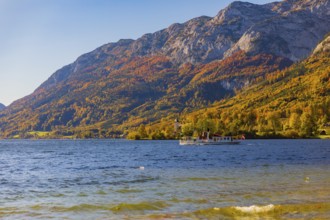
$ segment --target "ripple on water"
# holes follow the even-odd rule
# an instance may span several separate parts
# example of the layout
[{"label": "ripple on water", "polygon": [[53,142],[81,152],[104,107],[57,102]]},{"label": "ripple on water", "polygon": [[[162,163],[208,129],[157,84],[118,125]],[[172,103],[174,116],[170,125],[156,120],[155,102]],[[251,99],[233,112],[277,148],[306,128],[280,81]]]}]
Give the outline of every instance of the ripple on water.
[{"label": "ripple on water", "polygon": [[152,210],[156,211],[161,210],[170,206],[170,205],[163,201],[153,201],[151,202],[130,203],[121,203],[112,207],[111,210],[115,213],[125,212],[136,211],[148,211]]},{"label": "ripple on water", "polygon": [[124,180],[111,182],[112,185],[118,185],[129,184],[144,183],[152,181],[157,181],[161,178],[159,177],[147,176],[140,176],[140,177],[132,179],[133,180]]},{"label": "ripple on water", "polygon": [[98,195],[107,195],[107,192],[103,191],[105,190],[99,189],[101,190],[97,190],[96,193]]},{"label": "ripple on water", "polygon": [[118,193],[125,194],[135,193],[139,193],[144,192],[143,190],[139,189],[123,188],[125,189],[121,189],[115,191]]},{"label": "ripple on water", "polygon": [[176,178],[177,181],[182,182],[197,181],[214,181],[221,180],[221,178],[217,177],[187,177],[185,178]]},{"label": "ripple on water", "polygon": [[174,197],[170,200],[170,201],[174,203],[181,203],[196,204],[207,204],[209,201],[206,199],[200,198],[202,199],[189,198],[181,199]]},{"label": "ripple on water", "polygon": [[30,207],[31,210],[45,210],[50,211],[55,213],[78,212],[102,211],[110,211],[114,213],[115,214],[122,213],[133,214],[137,212],[143,213],[146,211],[157,211],[162,210],[170,206],[169,204],[164,201],[142,201],[144,202],[134,203],[129,203],[107,204],[80,204],[72,206],[57,206],[35,205]]},{"label": "ripple on water", "polygon": [[80,194],[79,192],[77,196],[80,197],[88,197],[88,195],[86,193],[82,192],[80,192]]}]

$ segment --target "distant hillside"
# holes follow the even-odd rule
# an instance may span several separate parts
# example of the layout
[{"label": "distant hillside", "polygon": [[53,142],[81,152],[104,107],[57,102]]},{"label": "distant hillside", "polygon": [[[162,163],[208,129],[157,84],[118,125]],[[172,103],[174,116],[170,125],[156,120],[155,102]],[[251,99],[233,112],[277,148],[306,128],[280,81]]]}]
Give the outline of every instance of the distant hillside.
[{"label": "distant hillside", "polygon": [[262,5],[240,2],[235,2],[219,12],[215,17],[199,17],[182,24],[174,24],[167,28],[151,34],[147,34],[136,40],[124,40],[104,45],[89,53],[82,55],[74,62],[57,71],[32,94],[15,102],[0,113],[0,137],[26,137],[35,131],[49,132],[56,136],[63,135],[78,135],[79,137],[104,136],[119,134],[128,129],[156,122],[170,115],[183,113],[206,107],[213,103],[234,95],[238,91],[261,81],[269,74],[287,67],[293,63],[301,60],[312,54],[316,46],[330,30],[329,0],[291,0]]}]

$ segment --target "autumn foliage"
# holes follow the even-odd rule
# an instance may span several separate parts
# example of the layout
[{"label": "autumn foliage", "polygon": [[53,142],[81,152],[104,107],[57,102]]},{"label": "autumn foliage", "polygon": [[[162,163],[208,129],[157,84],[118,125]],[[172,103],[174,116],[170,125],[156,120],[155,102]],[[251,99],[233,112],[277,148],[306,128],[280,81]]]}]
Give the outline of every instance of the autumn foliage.
[{"label": "autumn foliage", "polygon": [[[329,53],[320,54],[305,61],[286,68],[292,64],[289,60],[268,54],[249,55],[239,51],[231,57],[205,64],[176,64],[168,57],[160,55],[146,56],[123,56],[115,59],[97,60],[89,63],[79,72],[73,74],[65,81],[50,83],[37,89],[33,94],[15,102],[8,108],[0,112],[0,138],[40,138],[39,132],[44,132],[42,137],[96,138],[117,137],[129,134],[133,137],[157,139],[176,138],[182,133],[193,133],[209,128],[218,133],[229,134],[245,133],[254,136],[281,135],[292,137],[315,135],[323,125],[329,123],[329,112],[330,106]],[[174,131],[173,122],[178,117],[183,125],[180,131]]]}]

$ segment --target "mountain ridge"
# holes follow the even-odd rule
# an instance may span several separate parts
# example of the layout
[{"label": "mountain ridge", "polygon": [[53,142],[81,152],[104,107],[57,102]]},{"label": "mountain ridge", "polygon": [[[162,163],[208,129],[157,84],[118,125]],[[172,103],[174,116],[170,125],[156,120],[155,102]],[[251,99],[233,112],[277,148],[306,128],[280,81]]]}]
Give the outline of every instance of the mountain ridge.
[{"label": "mountain ridge", "polygon": [[[118,128],[122,131],[128,127],[137,126],[142,123],[149,123],[159,120],[170,113],[177,114],[206,106],[227,96],[233,96],[235,92],[260,80],[270,73],[287,67],[311,54],[318,43],[330,30],[327,24],[329,16],[329,0],[295,0],[258,5],[241,2],[234,2],[213,17],[204,16],[192,19],[182,24],[174,24],[164,29],[151,34],[146,34],[136,40],[127,39],[104,45],[77,58],[75,62],[65,66],[54,73],[30,95],[16,101],[0,113],[0,136],[7,137],[34,130],[49,131],[61,129],[100,126],[106,125],[106,129]],[[140,113],[144,118],[135,119]],[[305,42],[306,37],[309,41]]]},{"label": "mountain ridge", "polygon": [[[302,8],[297,6],[296,2],[303,2],[311,7],[303,11],[313,10],[319,4],[326,2],[328,9],[326,15],[329,16],[329,1],[316,0],[312,1],[286,1],[278,3],[271,3],[263,5],[256,5],[251,3],[239,2],[233,2],[226,8],[222,10],[213,18],[205,16],[192,19],[182,24],[173,24],[167,28],[156,32],[152,34],[146,34],[136,40],[119,40],[118,42],[106,44],[89,53],[80,56],[73,64],[73,65],[68,73],[68,68],[64,67],[57,75],[66,77],[70,72],[74,73],[92,62],[96,62],[97,57],[99,63],[110,51],[110,56],[127,53],[127,50],[131,51],[129,56],[163,55],[171,57],[175,62],[182,63],[190,62],[191,63],[216,60],[228,57],[239,50],[254,53],[253,46],[248,42],[252,39],[256,41],[253,36],[258,35],[252,30],[245,34],[248,29],[256,23],[264,26],[269,24],[263,24],[263,21],[276,17],[289,12],[293,9]],[[189,33],[194,34],[198,28],[203,28],[202,24],[207,27],[208,23],[215,24],[225,24],[230,23],[231,27],[235,26],[230,22],[235,22],[237,7],[243,6],[250,6],[246,8],[258,9],[249,14],[251,16],[243,16],[246,23],[246,17],[250,19],[243,30],[226,30],[226,26],[219,30],[212,29],[216,34],[216,39],[211,39],[213,43],[207,51],[204,51],[204,55],[191,53],[192,57],[184,54],[192,48],[187,47],[182,39],[189,39]],[[303,36],[303,38],[307,38],[309,43],[308,47],[302,56],[291,55],[287,57],[285,53],[275,54],[276,55],[283,56],[293,61],[297,61],[306,57],[308,53],[312,52],[313,47],[322,39],[324,35],[328,33],[329,27],[324,31],[321,27],[330,25],[324,25],[324,21],[322,22],[317,21],[313,23],[318,25],[316,29],[323,30],[315,40],[315,36],[309,37]],[[273,8],[288,2],[293,2],[289,11],[288,9],[283,13],[281,10]],[[228,32],[234,33],[242,36],[236,42],[228,39]],[[178,43],[175,38],[184,31],[189,32],[178,39],[182,41]],[[257,10],[261,10],[261,17],[254,18]],[[203,51],[203,47],[192,47],[196,50]],[[194,41],[186,44],[190,46],[198,43]],[[247,10],[240,9],[240,16],[242,16],[241,10],[247,14]],[[234,18],[232,13],[228,13],[231,15],[226,15],[228,11],[230,12],[234,11]],[[198,41],[205,40],[197,36]],[[273,51],[267,48],[263,52]],[[314,4],[309,5],[308,2],[314,2]],[[299,43],[305,45],[306,41]],[[328,20],[324,16],[323,20],[329,21]],[[288,44],[283,41],[278,43]],[[301,16],[307,16],[304,12]],[[161,38],[167,38],[165,42]],[[313,20],[311,17],[307,20]],[[175,49],[170,46],[174,45]],[[204,41],[201,45],[205,45]],[[220,42],[217,46],[218,40]],[[201,58],[195,58],[196,56]],[[212,53],[210,52],[216,50]]]},{"label": "mountain ridge", "polygon": [[[92,62],[101,62],[106,55],[113,56],[120,54],[130,53],[129,56],[163,55],[171,58],[176,63],[185,63],[208,62],[219,59],[226,58],[241,50],[255,54],[254,46],[253,42],[260,40],[262,47],[264,39],[260,39],[256,36],[259,32],[254,30],[258,26],[253,26],[258,24],[265,28],[269,26],[268,19],[272,18],[281,19],[283,14],[289,13],[283,19],[288,17],[290,10],[302,10],[302,6],[296,3],[302,2],[308,6],[298,17],[304,16],[308,16],[312,13],[304,13],[308,10],[312,11],[316,8],[320,8],[319,4],[329,6],[329,0],[314,0],[310,1],[306,0],[301,1],[298,0],[294,1],[286,1],[278,3],[271,3],[263,5],[258,5],[239,1],[231,3],[228,7],[222,10],[213,18],[205,16],[195,18],[181,24],[176,23],[164,29],[151,34],[146,34],[136,40],[119,40],[118,42],[106,44],[89,53],[84,54],[76,60],[70,72],[74,73]],[[262,49],[258,47],[257,51],[267,52],[272,51],[274,55],[286,57],[293,61],[297,61],[305,58],[311,53],[315,46],[330,30],[323,30],[328,17],[330,19],[329,11],[325,11],[325,15],[322,19],[318,19],[311,25],[317,25],[316,30],[306,36],[300,34],[300,38],[309,39],[298,43],[304,45],[303,52],[301,56],[287,54],[288,51],[277,54],[270,48]],[[287,2],[293,2],[288,9],[283,11],[277,8]],[[202,33],[210,31],[209,36],[199,37],[197,30],[203,27]],[[64,67],[64,71],[57,75],[68,76],[67,68]],[[287,45],[287,41],[279,42],[275,41],[276,46],[279,43]],[[202,51],[195,54],[190,52],[192,48],[197,51]],[[315,20],[314,16],[310,16],[307,20],[311,21]],[[234,33],[241,37],[232,39]],[[242,19],[245,21],[244,25],[240,24]],[[242,6],[249,9],[243,11]],[[212,28],[207,28],[215,24],[216,26]],[[228,30],[227,24],[231,24]],[[270,35],[276,35],[273,31]],[[222,25],[219,30],[218,25]],[[303,31],[303,27],[298,31]],[[288,41],[293,42],[290,38]],[[207,49],[203,48],[208,45]],[[274,32],[278,32],[277,28]],[[297,35],[292,36],[297,38]],[[316,34],[317,36],[310,36]],[[262,22],[266,20],[266,23]],[[191,36],[192,40],[189,40]]]}]

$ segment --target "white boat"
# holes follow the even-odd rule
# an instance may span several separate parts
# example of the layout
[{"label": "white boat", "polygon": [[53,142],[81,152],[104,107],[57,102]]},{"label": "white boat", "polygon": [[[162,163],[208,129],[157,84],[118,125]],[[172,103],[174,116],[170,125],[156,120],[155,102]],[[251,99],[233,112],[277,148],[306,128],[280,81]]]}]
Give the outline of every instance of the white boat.
[{"label": "white boat", "polygon": [[182,145],[236,145],[240,143],[240,141],[238,140],[233,139],[231,136],[222,136],[214,135],[210,138],[209,132],[207,132],[207,134],[205,138],[201,137],[203,138],[197,137],[198,138],[190,137],[184,137],[181,139],[180,140],[179,144]]}]

